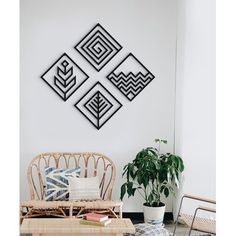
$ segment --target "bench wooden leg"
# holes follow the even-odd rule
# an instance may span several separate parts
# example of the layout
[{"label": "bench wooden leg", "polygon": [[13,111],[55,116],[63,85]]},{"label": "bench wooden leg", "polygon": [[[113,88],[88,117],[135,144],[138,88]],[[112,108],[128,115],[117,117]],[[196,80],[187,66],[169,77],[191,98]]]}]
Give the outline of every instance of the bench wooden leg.
[{"label": "bench wooden leg", "polygon": [[119,218],[123,219],[122,218],[123,216],[122,212],[124,212],[122,210],[122,206],[120,206],[119,209]]},{"label": "bench wooden leg", "polygon": [[72,218],[73,216],[73,205],[71,205],[69,209],[69,217]]}]

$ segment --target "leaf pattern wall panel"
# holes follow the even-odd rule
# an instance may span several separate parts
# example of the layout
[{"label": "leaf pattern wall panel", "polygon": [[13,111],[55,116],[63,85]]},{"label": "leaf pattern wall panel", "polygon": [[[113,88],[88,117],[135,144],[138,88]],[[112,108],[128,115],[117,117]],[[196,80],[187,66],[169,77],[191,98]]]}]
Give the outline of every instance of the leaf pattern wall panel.
[{"label": "leaf pattern wall panel", "polygon": [[100,129],[122,106],[122,105],[104,86],[99,82],[97,82],[75,105],[75,106],[97,129]]}]

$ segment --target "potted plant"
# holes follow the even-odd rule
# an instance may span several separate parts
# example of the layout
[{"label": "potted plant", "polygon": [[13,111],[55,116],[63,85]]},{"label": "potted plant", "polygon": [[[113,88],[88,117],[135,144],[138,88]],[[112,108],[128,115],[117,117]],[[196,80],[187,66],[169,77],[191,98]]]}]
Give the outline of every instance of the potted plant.
[{"label": "potted plant", "polygon": [[184,165],[182,159],[178,156],[174,154],[168,153],[161,153],[160,148],[162,143],[166,144],[167,140],[155,139],[155,142],[157,142],[157,148],[152,147],[148,147],[142,150],[137,154],[135,159],[131,162],[124,166],[123,171],[122,177],[126,177],[126,181],[121,187],[121,193],[120,198],[123,199],[127,192],[128,197],[133,196],[137,192],[141,195],[144,200],[143,208],[144,212],[144,218],[145,222],[155,224],[162,224],[164,216],[165,210],[165,204],[161,202],[161,195],[168,197],[170,193],[174,194],[174,190],[173,186],[179,187],[179,183],[180,175],[184,169]]}]

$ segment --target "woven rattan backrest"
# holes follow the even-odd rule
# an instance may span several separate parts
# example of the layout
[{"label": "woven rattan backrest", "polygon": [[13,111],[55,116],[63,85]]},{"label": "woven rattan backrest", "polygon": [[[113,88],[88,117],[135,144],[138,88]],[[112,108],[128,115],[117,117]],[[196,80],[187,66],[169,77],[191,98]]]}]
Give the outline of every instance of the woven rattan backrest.
[{"label": "woven rattan backrest", "polygon": [[112,193],[115,177],[116,172],[114,164],[111,159],[107,157],[102,154],[96,153],[44,153],[39,155],[32,160],[29,165],[27,174],[31,200],[43,200],[46,186],[45,181],[45,167],[68,168],[72,168],[81,167],[81,172],[80,177],[89,177],[98,176],[100,181],[101,198],[105,200],[111,200]]}]

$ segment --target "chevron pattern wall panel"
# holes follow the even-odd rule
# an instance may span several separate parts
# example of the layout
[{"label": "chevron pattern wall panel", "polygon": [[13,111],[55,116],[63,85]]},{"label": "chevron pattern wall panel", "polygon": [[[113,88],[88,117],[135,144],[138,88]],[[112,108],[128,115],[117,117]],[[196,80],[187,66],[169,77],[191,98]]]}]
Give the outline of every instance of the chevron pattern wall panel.
[{"label": "chevron pattern wall panel", "polygon": [[118,90],[122,93],[131,101],[155,78],[155,76],[131,53],[128,56],[123,59],[107,77],[115,86]]},{"label": "chevron pattern wall panel", "polygon": [[41,77],[61,98],[65,101],[89,78],[89,76],[68,56],[65,52],[43,75]]},{"label": "chevron pattern wall panel", "polygon": [[100,71],[123,47],[99,24],[97,24],[88,34],[84,36],[84,38],[74,47],[97,71]]},{"label": "chevron pattern wall panel", "polygon": [[99,130],[123,105],[99,82],[97,82],[74,106]]}]

